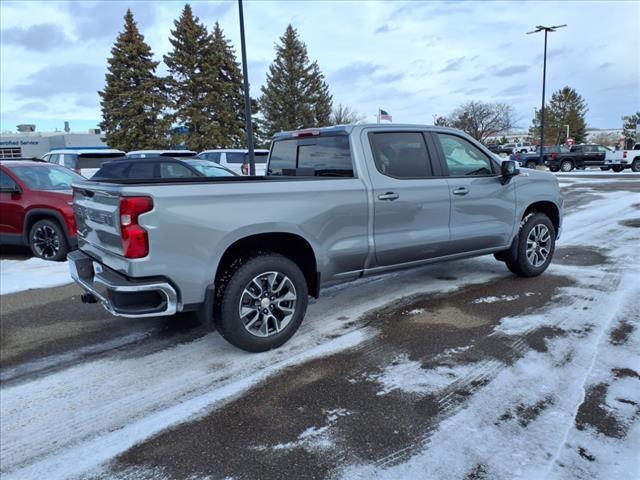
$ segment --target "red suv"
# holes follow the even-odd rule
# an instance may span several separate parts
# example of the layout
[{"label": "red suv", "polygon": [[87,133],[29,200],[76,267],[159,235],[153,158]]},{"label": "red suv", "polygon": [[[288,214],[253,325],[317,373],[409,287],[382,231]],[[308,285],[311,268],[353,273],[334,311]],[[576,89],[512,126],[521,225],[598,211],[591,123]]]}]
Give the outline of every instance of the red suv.
[{"label": "red suv", "polygon": [[0,245],[24,245],[30,247],[34,255],[44,259],[58,261],[66,259],[67,252],[77,246],[76,227],[72,205],[71,183],[84,178],[67,168],[43,162],[24,160],[3,161],[0,164]]}]

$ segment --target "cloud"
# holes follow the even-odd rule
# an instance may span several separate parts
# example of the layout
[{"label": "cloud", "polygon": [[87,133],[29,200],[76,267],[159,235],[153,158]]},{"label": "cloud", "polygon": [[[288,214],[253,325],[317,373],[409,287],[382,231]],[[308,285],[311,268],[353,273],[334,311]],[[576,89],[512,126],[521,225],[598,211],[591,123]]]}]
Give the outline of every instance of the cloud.
[{"label": "cloud", "polygon": [[381,65],[371,63],[355,62],[339,69],[329,75],[329,78],[332,83],[343,84],[351,84],[355,83],[360,79],[364,77],[369,77],[382,69]]},{"label": "cloud", "polygon": [[478,74],[470,79],[471,83],[472,82],[478,81],[485,77],[485,74]]},{"label": "cloud", "polygon": [[517,95],[521,93],[527,88],[523,85],[519,84],[518,85],[514,85],[506,88],[498,92],[499,97],[500,96],[512,96]]},{"label": "cloud", "polygon": [[515,75],[523,73],[530,69],[530,65],[516,65],[508,67],[502,68],[493,71],[493,75],[500,77],[506,77]]},{"label": "cloud", "polygon": [[26,28],[22,27],[13,27],[2,30],[1,34],[3,43],[17,45],[22,47],[27,50],[42,52],[53,50],[70,44],[70,41],[60,26],[52,23],[41,23]]},{"label": "cloud", "polygon": [[466,57],[467,56],[463,56],[461,57],[455,58],[448,61],[445,67],[438,72],[442,73],[459,70],[463,63]]},{"label": "cloud", "polygon": [[137,1],[129,2],[100,1],[96,2],[68,2],[67,7],[75,22],[76,31],[81,42],[90,39],[115,38],[122,29],[127,8],[131,8],[135,20],[140,27],[152,25],[155,21],[156,11],[153,2]]},{"label": "cloud", "polygon": [[379,83],[391,83],[396,82],[401,80],[405,77],[405,73],[388,73],[390,74],[386,74],[378,75],[374,77],[376,82]]},{"label": "cloud", "polygon": [[393,31],[398,30],[398,26],[392,26],[388,24],[384,24],[376,29],[375,29],[374,33],[377,34],[387,33]]},{"label": "cloud", "polygon": [[104,83],[104,74],[102,69],[90,64],[76,63],[77,64],[55,65],[46,67],[28,77],[28,83],[18,84],[12,88],[12,92],[23,98],[44,99],[64,94],[73,94],[94,93],[101,89]]}]

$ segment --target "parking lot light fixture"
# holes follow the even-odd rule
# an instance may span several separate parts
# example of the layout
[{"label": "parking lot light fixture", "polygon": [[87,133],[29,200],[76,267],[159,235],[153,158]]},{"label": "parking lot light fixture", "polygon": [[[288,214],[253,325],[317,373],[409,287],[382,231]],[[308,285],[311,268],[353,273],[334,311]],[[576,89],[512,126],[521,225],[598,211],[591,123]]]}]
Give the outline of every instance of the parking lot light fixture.
[{"label": "parking lot light fixture", "polygon": [[241,46],[241,48],[244,95],[246,126],[249,168],[249,173],[252,177],[256,174],[252,123],[251,106],[251,102],[249,90],[249,84],[247,63],[246,48],[244,25],[243,9],[242,0],[238,0]]},{"label": "parking lot light fixture", "polygon": [[[543,67],[542,94],[542,101],[540,115],[541,115],[540,126],[540,146],[541,152],[544,145],[544,121],[545,99],[546,68],[547,48],[547,36],[549,32],[555,32],[559,28],[567,27],[567,24],[563,24],[549,27],[540,25],[536,26],[534,30],[526,33],[528,34],[532,34],[544,31],[544,44]],[[537,160],[540,162],[542,157]]]}]

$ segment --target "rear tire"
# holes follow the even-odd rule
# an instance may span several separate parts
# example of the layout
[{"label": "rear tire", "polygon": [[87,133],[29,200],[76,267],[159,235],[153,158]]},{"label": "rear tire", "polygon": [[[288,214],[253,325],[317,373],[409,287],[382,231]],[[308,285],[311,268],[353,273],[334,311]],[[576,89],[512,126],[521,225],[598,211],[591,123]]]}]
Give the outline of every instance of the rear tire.
[{"label": "rear tire", "polygon": [[34,256],[45,260],[56,261],[65,261],[69,248],[64,230],[56,220],[50,219],[44,219],[36,222],[31,228],[29,232],[29,245]]},{"label": "rear tire", "polygon": [[294,262],[281,255],[268,252],[262,252],[237,264],[236,268],[225,276],[229,280],[222,288],[219,308],[215,320],[217,329],[226,340],[237,347],[250,352],[261,352],[276,348],[287,342],[300,326],[306,312],[308,300],[308,287],[304,274]]},{"label": "rear tire", "polygon": [[574,165],[572,161],[570,160],[564,160],[561,162],[560,169],[563,172],[569,172],[573,170],[574,169]]},{"label": "rear tire", "polygon": [[525,168],[532,169],[536,169],[537,165],[537,162],[535,161],[529,161],[525,163]]},{"label": "rear tire", "polygon": [[618,173],[623,171],[625,167],[621,165],[616,165],[612,167],[613,172]]},{"label": "rear tire", "polygon": [[610,167],[601,167],[599,168],[603,171],[607,171],[610,170]]},{"label": "rear tire", "polygon": [[547,215],[540,213],[535,213],[526,217],[526,220],[520,229],[516,243],[516,247],[505,252],[505,262],[509,270],[516,275],[523,277],[532,277],[537,276],[544,272],[548,267],[552,259],[555,249],[555,243],[556,233],[553,224]]},{"label": "rear tire", "polygon": [[632,171],[637,173],[640,172],[640,159],[634,159],[633,164],[632,162],[631,169]]}]

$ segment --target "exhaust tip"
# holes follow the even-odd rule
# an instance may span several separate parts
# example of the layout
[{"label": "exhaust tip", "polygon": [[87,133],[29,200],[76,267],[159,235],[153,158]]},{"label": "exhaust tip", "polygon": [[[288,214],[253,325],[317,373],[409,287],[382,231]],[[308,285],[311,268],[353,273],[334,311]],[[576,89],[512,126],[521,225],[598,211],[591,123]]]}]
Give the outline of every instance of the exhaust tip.
[{"label": "exhaust tip", "polygon": [[81,298],[82,303],[90,304],[95,303],[97,303],[97,299],[93,294],[89,293],[83,293],[80,298]]}]

